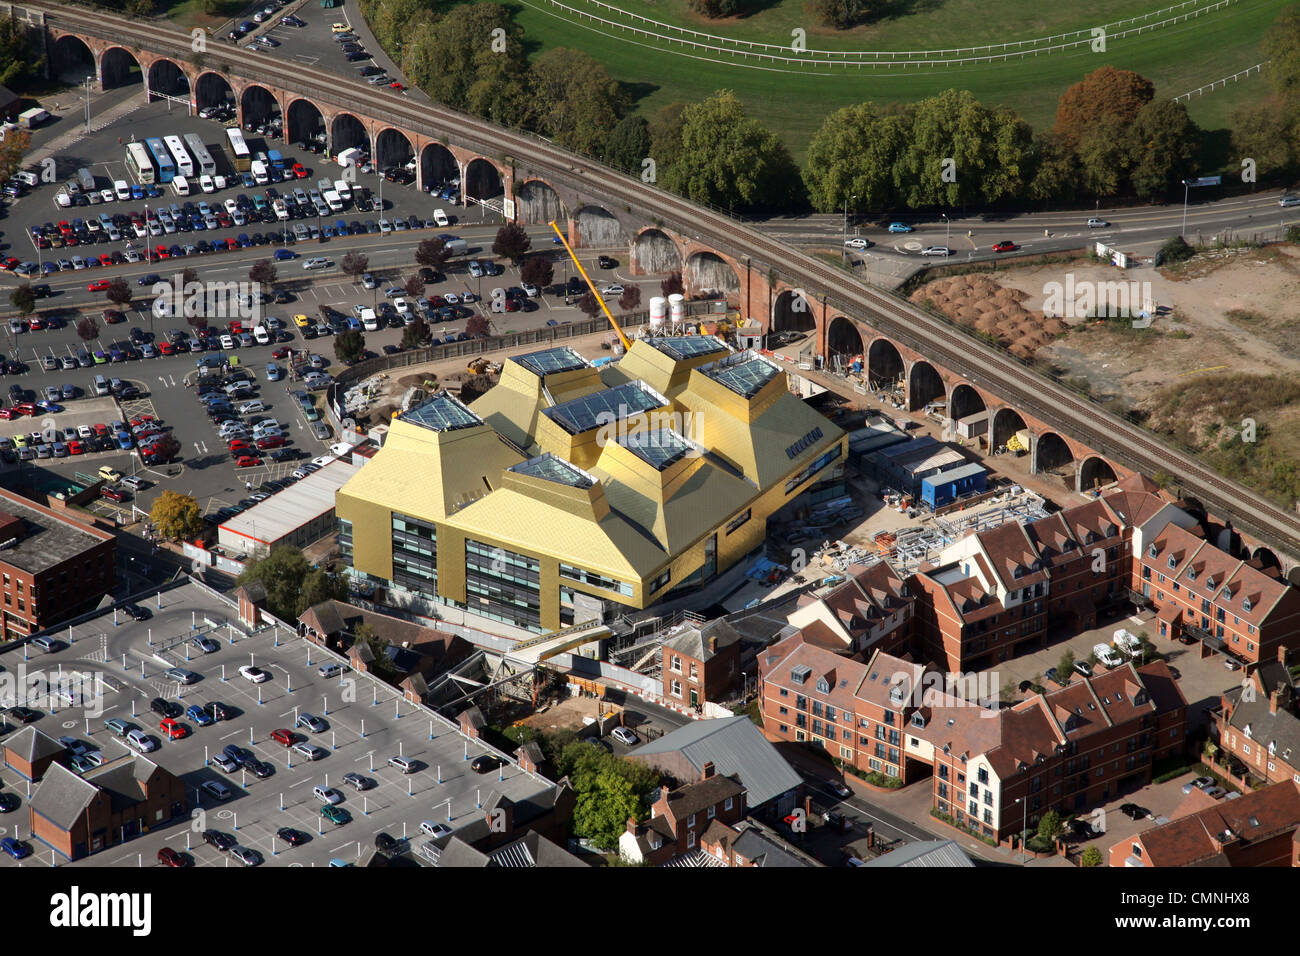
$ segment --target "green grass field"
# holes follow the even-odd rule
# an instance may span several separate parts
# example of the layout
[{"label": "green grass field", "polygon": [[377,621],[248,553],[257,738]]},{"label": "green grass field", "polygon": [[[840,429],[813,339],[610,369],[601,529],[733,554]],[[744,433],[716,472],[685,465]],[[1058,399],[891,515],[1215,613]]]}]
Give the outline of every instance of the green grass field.
[{"label": "green grass field", "polygon": [[[680,47],[651,48],[645,41],[601,34],[582,22],[568,22],[546,0],[502,0],[512,6],[532,50],[561,46],[582,49],[605,64],[613,76],[641,92],[637,108],[645,115],[670,102],[698,100],[721,88],[733,89],[754,115],[781,135],[798,161],[802,161],[808,141],[829,111],[858,102],[910,102],[954,87],[969,89],[986,105],[1010,107],[1038,129],[1050,125],[1060,93],[1087,73],[1103,64],[1134,70],[1154,80],[1158,95],[1174,96],[1259,63],[1259,40],[1288,0],[1247,0],[1181,24],[1122,39],[1111,39],[1104,55],[1085,50],[935,71],[869,75],[850,72],[829,76],[775,71],[701,60],[669,51]],[[1075,6],[1013,0],[994,6],[974,0],[947,0],[903,17],[841,33],[814,30],[800,0],[785,0],[742,20],[706,22],[688,11],[683,0],[620,0],[625,8],[655,19],[733,38],[788,44],[793,27],[805,26],[809,48],[868,50],[938,49],[1043,37],[1160,9],[1170,4],[1155,0],[1136,6],[1113,0],[1099,0],[1085,12]],[[1257,76],[1193,100],[1188,106],[1197,122],[1208,128],[1221,128],[1236,105],[1265,91],[1265,81]]]}]

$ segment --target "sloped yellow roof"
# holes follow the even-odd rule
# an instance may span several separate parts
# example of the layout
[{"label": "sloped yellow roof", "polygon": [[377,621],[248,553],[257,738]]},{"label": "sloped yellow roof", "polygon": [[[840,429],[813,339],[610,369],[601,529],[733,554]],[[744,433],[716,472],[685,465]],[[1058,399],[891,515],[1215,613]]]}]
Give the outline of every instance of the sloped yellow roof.
[{"label": "sloped yellow roof", "polygon": [[514,487],[497,489],[489,498],[475,502],[448,519],[447,523],[464,531],[469,537],[499,543],[504,547],[553,556],[561,561],[629,581],[645,577],[667,561],[669,555],[652,537],[612,511],[597,521],[535,498]]},{"label": "sloped yellow roof", "polygon": [[359,470],[340,490],[340,494],[376,503],[393,510],[428,520],[442,519],[464,504],[500,486],[502,471],[524,459],[501,441],[488,425],[451,431],[439,432],[394,419],[384,445],[367,466]]}]

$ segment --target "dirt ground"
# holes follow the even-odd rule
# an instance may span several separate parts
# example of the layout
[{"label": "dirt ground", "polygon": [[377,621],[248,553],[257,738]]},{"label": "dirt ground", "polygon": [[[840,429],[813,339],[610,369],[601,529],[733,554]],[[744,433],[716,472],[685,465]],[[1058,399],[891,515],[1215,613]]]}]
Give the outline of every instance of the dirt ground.
[{"label": "dirt ground", "polygon": [[579,730],[583,725],[583,717],[597,717],[599,702],[596,698],[582,697],[571,697],[518,721],[519,725],[533,727],[539,731],[550,732],[562,729]]}]

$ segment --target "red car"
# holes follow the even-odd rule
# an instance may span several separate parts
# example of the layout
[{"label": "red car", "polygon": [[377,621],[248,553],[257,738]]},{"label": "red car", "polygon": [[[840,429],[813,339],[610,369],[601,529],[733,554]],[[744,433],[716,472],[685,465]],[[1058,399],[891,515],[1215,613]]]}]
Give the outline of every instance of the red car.
[{"label": "red car", "polygon": [[229,442],[228,449],[232,454],[239,453],[247,453],[251,451],[253,446],[246,439],[233,439]]},{"label": "red car", "polygon": [[435,308],[439,308],[444,306],[447,304],[444,298],[439,295],[428,296],[428,301],[431,306]]},{"label": "red car", "polygon": [[271,732],[270,738],[278,742],[287,747],[292,746],[296,740],[296,734],[290,730],[281,728]]},{"label": "red car", "polygon": [[70,455],[80,455],[85,453],[85,447],[80,440],[70,440],[67,444]]},{"label": "red car", "polygon": [[1014,242],[1008,241],[1000,241],[992,247],[994,252],[1008,252],[1016,250],[1018,247]]},{"label": "red car", "polygon": [[159,344],[158,349],[160,353],[165,356],[169,356],[175,354],[176,350],[174,345],[168,341],[164,341]]},{"label": "red car", "polygon": [[98,423],[91,426],[96,436],[107,436],[111,434],[111,432],[107,425],[102,423]]},{"label": "red car", "polygon": [[121,491],[114,487],[108,485],[101,487],[100,492],[101,497],[117,502],[122,502],[126,499]]},{"label": "red car", "polygon": [[281,346],[273,351],[272,356],[275,359],[279,360],[288,357],[291,351],[288,346]]},{"label": "red car", "polygon": [[23,402],[13,406],[12,411],[19,415],[34,416],[37,411],[34,403]]},{"label": "red car", "polygon": [[102,315],[103,320],[108,324],[117,324],[125,321],[125,315],[121,311],[108,309],[109,310],[103,310]]},{"label": "red car", "polygon": [[286,445],[286,439],[282,436],[275,435],[256,440],[257,448],[262,450],[278,448]]},{"label": "red car", "polygon": [[32,331],[38,331],[45,328],[45,320],[39,316],[32,316],[29,320],[29,329]]},{"label": "red car", "polygon": [[227,250],[232,251],[236,250],[239,248],[237,240],[233,238],[229,238],[225,240]]},{"label": "red car", "polygon": [[175,740],[184,738],[189,733],[187,728],[184,724],[178,723],[174,718],[166,718],[161,721],[159,726],[169,739]]},{"label": "red car", "polygon": [[170,256],[167,246],[159,245],[155,247],[155,257],[160,260],[168,259]]},{"label": "red car", "polygon": [[407,88],[401,83],[396,81],[389,84],[389,88],[399,91],[403,91]]},{"label": "red car", "polygon": [[157,856],[159,863],[169,867],[180,868],[187,866],[186,858],[170,847],[165,846],[158,851]]},{"label": "red car", "polygon": [[19,259],[13,257],[9,257],[0,261],[0,270],[11,271],[21,264]]},{"label": "red car", "polygon": [[89,292],[106,291],[111,286],[109,280],[102,279],[100,280],[96,280],[88,284],[87,288]]},{"label": "red car", "polygon": [[12,409],[7,407],[0,407],[0,420],[11,420],[16,417],[22,417]]},{"label": "red car", "polygon": [[154,416],[147,414],[141,414],[130,419],[130,425],[134,428],[147,423],[151,423],[157,421]]},{"label": "red car", "polygon": [[228,323],[227,329],[229,333],[233,335],[242,334],[244,331],[242,324],[239,320],[234,320]]},{"label": "red car", "polygon": [[115,263],[112,254],[103,254],[98,258],[102,266],[109,266]]},{"label": "red car", "polygon": [[262,463],[260,458],[249,455],[245,455],[237,458],[235,462],[235,467],[239,468],[260,466]]},{"label": "red car", "polygon": [[[291,170],[294,177],[299,179],[306,178],[308,174],[306,169],[299,163],[294,163]],[[15,267],[18,263],[18,260],[12,260]],[[8,268],[13,268],[13,266],[9,266]]]}]

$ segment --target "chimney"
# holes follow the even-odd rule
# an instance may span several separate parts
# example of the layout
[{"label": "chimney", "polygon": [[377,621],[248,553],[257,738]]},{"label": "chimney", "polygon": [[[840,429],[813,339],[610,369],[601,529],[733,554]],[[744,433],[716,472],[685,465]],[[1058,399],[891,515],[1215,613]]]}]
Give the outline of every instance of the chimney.
[{"label": "chimney", "polygon": [[1287,666],[1288,650],[1286,644],[1280,644],[1278,648],[1277,658],[1278,662],[1284,666]]},{"label": "chimney", "polygon": [[711,654],[716,654],[717,650],[717,646],[718,640],[716,636],[710,636],[709,641],[709,650]]},{"label": "chimney", "polygon": [[636,836],[638,828],[637,822],[634,817],[629,816],[626,823],[626,832]]},{"label": "chimney", "polygon": [[1276,715],[1279,708],[1279,702],[1281,697],[1281,693],[1280,689],[1276,689],[1269,694],[1269,710],[1271,715]]},{"label": "chimney", "polygon": [[713,762],[709,761],[703,765],[701,779],[706,780],[714,776],[715,772],[715,766]]}]

